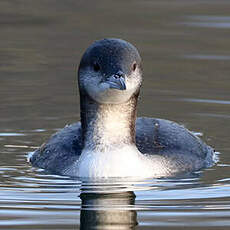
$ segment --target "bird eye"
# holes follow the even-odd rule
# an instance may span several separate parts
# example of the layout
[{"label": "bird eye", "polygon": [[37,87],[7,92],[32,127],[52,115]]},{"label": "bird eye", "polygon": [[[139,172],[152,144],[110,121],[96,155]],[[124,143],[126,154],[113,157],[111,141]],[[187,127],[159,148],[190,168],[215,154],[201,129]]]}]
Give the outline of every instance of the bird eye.
[{"label": "bird eye", "polygon": [[96,62],[94,62],[93,67],[94,71],[97,72],[100,70],[100,65]]},{"label": "bird eye", "polygon": [[136,62],[135,64],[134,62],[132,66],[132,71],[135,71],[137,66]]}]

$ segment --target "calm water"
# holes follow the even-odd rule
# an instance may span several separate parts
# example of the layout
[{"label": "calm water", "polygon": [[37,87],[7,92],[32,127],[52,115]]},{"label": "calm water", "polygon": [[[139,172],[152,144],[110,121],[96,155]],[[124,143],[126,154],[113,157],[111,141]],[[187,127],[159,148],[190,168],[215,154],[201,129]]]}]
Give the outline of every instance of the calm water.
[{"label": "calm water", "polygon": [[[180,0],[144,1],[99,1],[101,2],[67,0],[13,1],[1,0],[0,5],[0,150],[0,229],[158,229],[177,229],[185,226],[189,229],[230,229],[230,144],[229,140],[230,118],[230,1],[210,0],[184,1]],[[67,124],[79,121],[79,99],[76,87],[76,68],[83,52],[92,41],[105,37],[119,37],[134,43],[138,48],[144,60],[144,82],[139,103],[139,116],[154,116],[177,121],[190,129],[203,134],[203,139],[220,153],[220,160],[217,165],[209,169],[179,178],[149,180],[145,181],[116,180],[98,181],[88,181],[51,175],[41,170],[33,168],[26,162],[27,153],[39,146],[53,133]]]}]

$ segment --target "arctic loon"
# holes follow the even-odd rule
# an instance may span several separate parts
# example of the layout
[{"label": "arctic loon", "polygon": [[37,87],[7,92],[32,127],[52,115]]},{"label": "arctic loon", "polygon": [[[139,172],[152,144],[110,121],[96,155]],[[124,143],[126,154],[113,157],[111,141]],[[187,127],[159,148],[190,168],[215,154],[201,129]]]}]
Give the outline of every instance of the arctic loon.
[{"label": "arctic loon", "polygon": [[130,43],[120,39],[110,38],[100,40],[95,42],[86,50],[81,59],[78,71],[78,83],[80,95],[80,99],[81,121],[65,127],[53,135],[48,141],[35,151],[29,159],[33,166],[45,169],[57,174],[81,177],[99,178],[118,177],[167,177],[176,175],[180,173],[192,172],[207,167],[211,166],[214,162],[215,151],[203,142],[191,132],[182,126],[174,122],[162,119],[142,117],[136,119],[136,111],[138,96],[141,88],[142,78],[141,58],[137,49]]}]

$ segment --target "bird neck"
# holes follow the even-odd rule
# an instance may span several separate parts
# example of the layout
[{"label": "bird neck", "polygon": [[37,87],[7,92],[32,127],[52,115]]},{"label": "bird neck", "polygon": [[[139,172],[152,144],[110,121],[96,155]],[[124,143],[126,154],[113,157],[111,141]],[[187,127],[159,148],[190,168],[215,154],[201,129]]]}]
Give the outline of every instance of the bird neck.
[{"label": "bird neck", "polygon": [[119,147],[127,144],[130,145],[135,145],[135,133],[136,111],[136,107],[138,95],[135,95],[126,102],[121,104],[100,104],[91,99],[88,95],[81,95],[81,101],[80,99],[81,109],[81,118],[82,130],[83,144],[84,148],[86,148],[94,150],[105,151],[113,146]]}]

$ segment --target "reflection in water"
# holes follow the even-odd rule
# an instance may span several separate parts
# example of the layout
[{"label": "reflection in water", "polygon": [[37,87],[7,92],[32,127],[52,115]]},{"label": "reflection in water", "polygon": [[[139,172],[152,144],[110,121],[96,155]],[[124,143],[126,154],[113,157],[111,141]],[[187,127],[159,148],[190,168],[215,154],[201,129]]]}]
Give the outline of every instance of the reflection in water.
[{"label": "reflection in water", "polygon": [[132,208],[135,202],[135,195],[132,191],[122,192],[109,192],[107,193],[103,192],[90,191],[86,192],[82,192],[80,197],[82,201],[81,207],[80,222],[80,230],[97,229],[103,229],[101,230],[108,229],[133,229],[137,224],[137,216],[136,211]]}]

